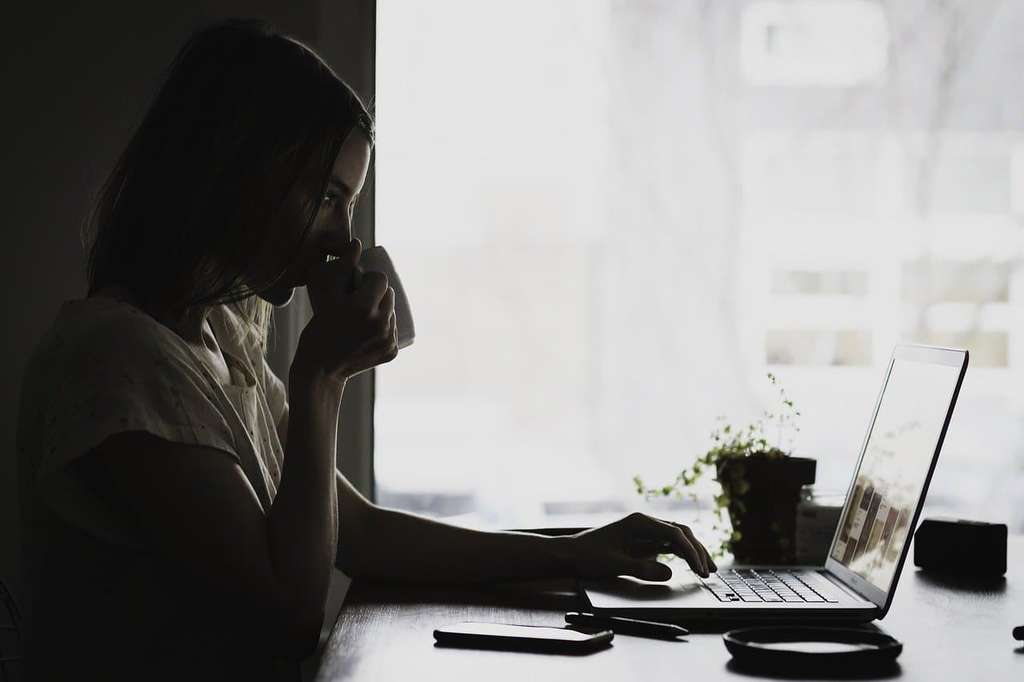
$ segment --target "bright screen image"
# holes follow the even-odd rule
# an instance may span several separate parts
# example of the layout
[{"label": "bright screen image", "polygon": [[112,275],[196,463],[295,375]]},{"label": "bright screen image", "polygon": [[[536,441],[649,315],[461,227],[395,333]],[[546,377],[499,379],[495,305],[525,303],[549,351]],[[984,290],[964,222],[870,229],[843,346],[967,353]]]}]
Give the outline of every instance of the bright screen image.
[{"label": "bright screen image", "polygon": [[853,489],[852,497],[845,508],[839,537],[832,550],[832,557],[883,591],[888,590],[909,531],[910,526],[945,419],[959,371],[958,367],[895,359],[889,378]]}]

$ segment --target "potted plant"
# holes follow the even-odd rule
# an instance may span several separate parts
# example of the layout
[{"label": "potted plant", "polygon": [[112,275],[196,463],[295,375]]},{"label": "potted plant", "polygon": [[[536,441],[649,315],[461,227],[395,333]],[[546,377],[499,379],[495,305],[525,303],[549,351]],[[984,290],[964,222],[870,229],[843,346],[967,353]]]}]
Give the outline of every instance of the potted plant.
[{"label": "potted plant", "polygon": [[[783,445],[784,436],[800,431],[794,422],[800,414],[772,373],[767,373],[768,380],[779,389],[781,408],[775,413],[765,411],[761,418],[744,427],[736,428],[719,417],[721,424],[711,433],[712,447],[681,472],[670,485],[648,488],[638,475],[633,478],[637,492],[647,499],[661,496],[690,497],[696,500],[693,487],[706,471],[714,470],[722,491],[714,497],[715,530],[724,531],[723,509],[728,511],[731,528],[711,554],[717,559],[730,552],[739,563],[783,564],[795,562],[795,519],[801,486],[815,482],[816,463],[813,459],[791,456],[791,450]],[[771,443],[765,429],[767,421],[775,424],[777,439]]]}]

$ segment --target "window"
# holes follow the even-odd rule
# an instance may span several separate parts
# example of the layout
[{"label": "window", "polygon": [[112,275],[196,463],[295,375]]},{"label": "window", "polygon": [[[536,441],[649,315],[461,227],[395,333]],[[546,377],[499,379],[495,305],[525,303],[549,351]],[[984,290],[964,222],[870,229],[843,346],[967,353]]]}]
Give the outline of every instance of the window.
[{"label": "window", "polygon": [[[818,459],[818,486],[845,492],[889,354],[897,341],[967,346],[973,359],[929,499],[960,514],[1024,521],[1008,502],[1024,493],[1024,392],[1024,340],[1021,199],[1024,122],[1004,114],[1024,61],[1011,31],[993,30],[968,62],[940,49],[981,35],[992,16],[976,3],[960,4],[960,12],[921,16],[894,2],[637,3],[439,0],[428,4],[381,0],[377,15],[377,236],[393,255],[416,314],[417,342],[378,372],[375,463],[379,501],[480,526],[522,526],[585,512],[617,514],[640,505],[631,476],[668,481],[706,447],[718,414],[742,421],[773,405],[765,373],[774,371],[803,412],[795,453]],[[1003,6],[999,27],[1024,19],[1024,7]]]},{"label": "window", "polygon": [[770,1],[762,0],[748,4],[742,14],[740,33],[742,69],[745,77],[752,84],[774,86],[854,86],[884,77],[887,57],[887,27],[885,15],[879,3],[866,0],[804,0]]}]

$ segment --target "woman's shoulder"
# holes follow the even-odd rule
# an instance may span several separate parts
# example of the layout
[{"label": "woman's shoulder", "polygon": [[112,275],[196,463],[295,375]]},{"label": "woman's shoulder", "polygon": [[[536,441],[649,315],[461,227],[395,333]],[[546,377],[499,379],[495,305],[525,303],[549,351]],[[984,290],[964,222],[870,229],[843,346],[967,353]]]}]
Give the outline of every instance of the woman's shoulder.
[{"label": "woman's shoulder", "polygon": [[126,302],[100,297],[92,297],[65,301],[48,331],[53,342],[63,343],[79,350],[96,346],[117,351],[146,350],[153,346],[173,346],[174,333],[144,311]]},{"label": "woman's shoulder", "polygon": [[173,333],[147,314],[124,303],[103,299],[86,298],[64,301],[30,353],[21,380],[19,403],[20,419],[26,420],[18,431],[38,432],[39,424],[31,421],[49,412],[53,421],[69,412],[91,409],[98,395],[136,400],[153,391],[153,377],[166,375],[166,367],[182,366],[181,352],[166,335]]},{"label": "woman's shoulder", "polygon": [[127,366],[141,362],[168,363],[180,360],[187,360],[180,343],[175,343],[174,333],[145,312],[125,302],[101,297],[66,300],[35,346],[29,360],[27,372],[57,372],[64,377],[77,372],[88,372],[102,367]]}]

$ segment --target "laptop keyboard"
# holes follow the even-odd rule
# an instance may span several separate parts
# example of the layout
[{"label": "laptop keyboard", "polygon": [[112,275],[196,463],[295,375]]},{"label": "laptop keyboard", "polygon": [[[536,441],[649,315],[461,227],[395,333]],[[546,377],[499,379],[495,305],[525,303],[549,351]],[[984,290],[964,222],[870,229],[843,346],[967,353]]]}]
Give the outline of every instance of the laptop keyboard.
[{"label": "laptop keyboard", "polygon": [[782,602],[805,603],[838,603],[836,596],[818,586],[813,587],[801,579],[798,573],[781,570],[777,571],[768,569],[724,569],[700,581],[722,602]]}]

